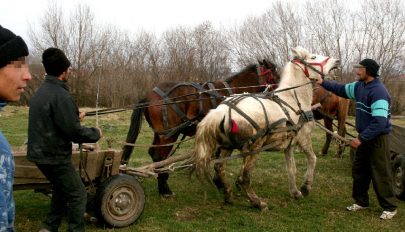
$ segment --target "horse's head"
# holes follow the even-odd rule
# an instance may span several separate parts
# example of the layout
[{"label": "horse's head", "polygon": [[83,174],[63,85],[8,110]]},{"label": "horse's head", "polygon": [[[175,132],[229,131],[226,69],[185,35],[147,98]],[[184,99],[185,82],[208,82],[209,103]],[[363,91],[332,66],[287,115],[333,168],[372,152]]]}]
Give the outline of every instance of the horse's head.
[{"label": "horse's head", "polygon": [[292,50],[294,58],[291,62],[296,65],[296,68],[301,70],[309,80],[315,80],[319,78],[323,78],[328,75],[331,71],[340,67],[340,60],[333,58],[329,56],[324,56],[310,53],[305,49],[301,47],[296,48]]},{"label": "horse's head", "polygon": [[275,64],[265,59],[263,59],[263,61],[258,60],[259,65],[257,71],[259,78],[259,83],[262,85],[271,85],[273,89],[277,88],[277,84],[279,83],[280,79],[280,77],[277,71],[277,68]]}]

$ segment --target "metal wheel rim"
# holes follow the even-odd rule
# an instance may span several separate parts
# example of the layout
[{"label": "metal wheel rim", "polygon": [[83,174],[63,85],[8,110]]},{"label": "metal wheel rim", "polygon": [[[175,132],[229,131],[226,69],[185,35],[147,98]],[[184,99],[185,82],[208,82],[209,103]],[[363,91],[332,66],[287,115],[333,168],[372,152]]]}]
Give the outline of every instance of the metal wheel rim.
[{"label": "metal wheel rim", "polygon": [[400,193],[404,186],[403,187],[402,181],[404,173],[402,167],[398,167],[395,171],[394,185],[394,189],[396,193]]},{"label": "metal wheel rim", "polygon": [[107,202],[107,209],[110,215],[116,219],[117,220],[125,220],[133,216],[133,215],[136,211],[136,208],[137,196],[133,189],[127,186],[122,186],[115,189],[112,192],[109,196]]}]

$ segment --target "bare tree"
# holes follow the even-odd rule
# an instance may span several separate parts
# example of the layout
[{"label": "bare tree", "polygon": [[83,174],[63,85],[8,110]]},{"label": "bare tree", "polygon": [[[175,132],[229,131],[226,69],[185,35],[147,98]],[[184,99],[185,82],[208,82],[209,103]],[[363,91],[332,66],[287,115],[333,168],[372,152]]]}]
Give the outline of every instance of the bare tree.
[{"label": "bare tree", "polygon": [[48,47],[53,46],[63,49],[71,60],[74,71],[72,86],[72,91],[80,105],[94,106],[97,90],[100,86],[100,104],[106,106],[122,106],[134,103],[160,81],[194,81],[201,82],[213,80],[228,76],[231,70],[237,70],[260,59],[266,58],[281,66],[290,59],[290,48],[301,45],[312,51],[338,57],[342,61],[343,67],[341,75],[344,82],[354,80],[352,64],[366,57],[375,58],[381,65],[381,74],[393,97],[393,106],[400,111],[405,108],[400,91],[395,87],[403,85],[388,83],[393,80],[399,81],[405,67],[405,13],[404,0],[384,0],[383,5],[380,0],[361,0],[360,8],[348,7],[351,1],[326,0],[298,2],[292,1],[276,1],[264,14],[247,18],[239,25],[226,29],[216,30],[210,22],[204,22],[194,27],[179,26],[167,31],[160,36],[143,31],[131,35],[118,29],[115,25],[102,26],[95,23],[95,17],[88,6],[79,5],[69,14],[65,15],[55,2],[51,2],[40,21],[39,26],[31,25],[29,31],[34,56],[38,56]]},{"label": "bare tree", "polygon": [[196,53],[195,63],[197,74],[195,81],[202,82],[207,81],[211,81],[222,78],[230,74],[229,65],[229,56],[228,52],[227,45],[223,36],[219,32],[215,31],[211,23],[206,21],[205,23],[198,25],[194,30],[192,34]]},{"label": "bare tree", "polygon": [[386,0],[383,5],[380,0],[364,0],[362,4],[362,10],[355,16],[358,22],[357,32],[355,35],[355,40],[356,42],[354,47],[358,59],[368,57],[376,59],[381,65],[381,73],[383,77],[389,77],[397,75],[402,62],[405,50],[405,9],[403,4],[398,0]]},{"label": "bare tree", "polygon": [[228,32],[228,39],[230,42],[231,53],[235,56],[234,60],[241,66],[251,63],[259,59],[268,58],[277,64],[280,65],[290,58],[290,48],[300,45],[302,33],[302,20],[300,15],[294,12],[294,7],[289,3],[278,1],[263,15],[258,17],[251,17],[246,20],[240,28],[237,28]]}]

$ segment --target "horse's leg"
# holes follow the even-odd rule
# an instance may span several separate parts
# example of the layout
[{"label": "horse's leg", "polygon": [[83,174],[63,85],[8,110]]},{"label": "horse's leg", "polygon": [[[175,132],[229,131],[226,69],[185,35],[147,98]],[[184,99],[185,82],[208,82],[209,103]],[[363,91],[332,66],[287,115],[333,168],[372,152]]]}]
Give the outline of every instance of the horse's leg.
[{"label": "horse's leg", "polygon": [[[164,146],[162,147],[150,147],[149,149],[149,153],[152,158],[153,161],[156,162],[166,159],[171,150],[172,150],[173,146]],[[167,181],[169,177],[169,173],[159,173],[157,178],[158,180],[158,188],[159,194],[160,194],[165,197],[173,196],[174,194],[170,189],[168,184]],[[163,145],[175,142],[177,140],[177,136],[172,137],[170,138],[166,138],[155,133],[154,136],[153,145]]]},{"label": "horse's leg", "polygon": [[289,146],[285,151],[285,157],[288,179],[289,191],[292,196],[293,197],[297,199],[302,198],[302,194],[298,189],[296,185],[296,168],[294,156],[293,152],[294,148],[293,146]]},{"label": "horse's leg", "polygon": [[[218,189],[224,191],[224,199],[225,203],[233,204],[233,196],[232,187],[228,181],[227,180],[225,170],[225,164],[224,162],[222,163],[217,163],[214,165],[215,173],[213,180]],[[225,157],[231,154],[233,152],[229,150],[222,150],[222,154],[221,157]],[[218,149],[217,153],[221,152],[221,149]]]},{"label": "horse's leg", "polygon": [[[222,163],[216,163],[214,166],[215,173],[214,174],[213,181],[216,186],[219,190],[223,188],[224,188],[224,184],[223,180],[221,176],[224,168]],[[221,149],[217,149],[215,153],[215,157],[216,159],[220,158]]]},{"label": "horse's leg", "polygon": [[[338,121],[338,134],[343,137],[345,137],[346,133],[346,120],[348,112],[350,101],[347,99],[340,98],[339,101],[338,111],[337,115]],[[345,149],[345,144],[340,142],[337,154],[338,157],[342,157],[343,153]]]},{"label": "horse's leg", "polygon": [[306,155],[307,161],[307,168],[304,179],[304,182],[300,189],[302,194],[305,196],[307,196],[311,190],[314,178],[314,174],[316,163],[316,155],[313,150],[312,144],[312,140],[311,136],[303,136],[301,140],[298,141],[299,145],[301,146],[303,150]]},{"label": "horse's leg", "polygon": [[255,167],[255,163],[257,159],[257,155],[255,154],[244,157],[243,164],[241,171],[241,173],[238,177],[238,178],[237,182],[241,188],[245,191],[252,205],[253,206],[260,209],[262,211],[268,210],[268,208],[267,203],[261,200],[257,195],[251,186],[251,172],[254,167]]},{"label": "horse's leg", "polygon": [[[342,118],[339,114],[338,117],[338,134],[343,137],[345,137],[346,131],[345,122],[345,118]],[[338,157],[342,157],[343,151],[344,153],[345,145],[345,144],[339,141],[338,151],[337,152],[336,156]]]},{"label": "horse's leg", "polygon": [[[329,149],[332,137],[332,135],[328,133],[324,133],[326,134],[326,139],[322,149],[322,154],[325,155],[327,154]],[[325,128],[326,128],[331,131],[333,131],[333,120],[327,117],[324,117],[324,122]]]}]

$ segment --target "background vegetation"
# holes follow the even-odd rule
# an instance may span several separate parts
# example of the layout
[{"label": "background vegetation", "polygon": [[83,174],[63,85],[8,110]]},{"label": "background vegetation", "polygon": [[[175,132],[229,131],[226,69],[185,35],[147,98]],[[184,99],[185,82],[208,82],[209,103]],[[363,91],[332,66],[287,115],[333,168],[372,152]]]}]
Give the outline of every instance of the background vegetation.
[{"label": "background vegetation", "polygon": [[73,9],[61,9],[55,1],[50,1],[49,7],[40,18],[31,22],[29,33],[30,49],[33,55],[31,68],[34,78],[21,104],[26,104],[41,82],[44,72],[40,63],[40,56],[46,47],[55,46],[63,49],[71,60],[74,73],[69,85],[80,106],[95,107],[97,89],[100,89],[100,105],[107,107],[129,107],[154,87],[157,82],[167,80],[205,82],[227,77],[233,72],[238,71],[247,65],[266,58],[274,62],[281,68],[290,58],[290,48],[300,45],[315,53],[328,55],[339,58],[342,62],[343,67],[338,79],[344,82],[353,81],[352,64],[366,58],[374,58],[382,65],[381,74],[393,97],[393,114],[399,114],[404,111],[405,103],[400,90],[404,88],[405,52],[405,2],[400,0],[360,0],[355,2],[349,1],[328,0],[296,2],[298,1],[276,1],[263,15],[257,15],[244,19],[241,24],[217,29],[208,21],[194,27],[185,27],[179,24],[158,36],[146,30],[133,34],[120,30],[120,25],[107,25],[98,23],[97,17],[89,6],[79,5]]},{"label": "background vegetation", "polygon": [[[87,231],[228,231],[382,231],[405,231],[405,203],[398,201],[399,211],[398,215],[391,221],[382,221],[378,218],[381,212],[374,193],[370,188],[371,204],[371,209],[355,213],[347,212],[344,208],[352,203],[351,194],[351,168],[348,148],[342,159],[334,157],[337,146],[333,146],[328,156],[318,156],[315,178],[313,189],[309,196],[301,200],[295,200],[288,194],[287,179],[284,159],[282,153],[276,152],[262,152],[253,175],[252,183],[258,194],[268,202],[270,210],[266,212],[260,212],[256,209],[251,208],[249,203],[244,196],[237,196],[234,205],[223,205],[223,196],[213,186],[202,186],[194,177],[190,180],[186,172],[180,171],[172,173],[169,183],[177,195],[173,198],[161,198],[157,191],[157,184],[154,178],[140,180],[146,195],[146,205],[143,215],[132,225],[126,228],[106,228],[89,224],[85,227]],[[16,231],[38,231],[49,207],[49,198],[42,194],[29,190],[15,191],[16,209]],[[20,146],[26,141],[28,107],[9,107],[0,113],[0,127],[16,151],[24,149]],[[120,149],[122,140],[124,141],[129,124],[130,112],[126,112],[104,115],[99,118],[100,125],[103,129],[104,135],[100,143],[102,148],[106,148],[108,139],[114,149]],[[152,162],[145,148],[136,148],[133,154],[130,165],[138,166]],[[297,184],[301,185],[306,166],[306,162],[303,154],[298,152],[295,157],[297,162],[298,176]],[[312,136],[315,151],[320,151],[325,135],[317,128]],[[145,125],[142,129],[142,135],[137,144],[150,144],[152,140],[152,130]],[[229,161],[228,174],[232,181],[239,169],[241,160]],[[179,153],[191,153],[192,141],[180,147]],[[87,117],[84,122],[87,126],[95,126],[95,117]],[[395,120],[396,124],[405,125],[405,120]],[[60,231],[66,231],[66,221]]]}]

